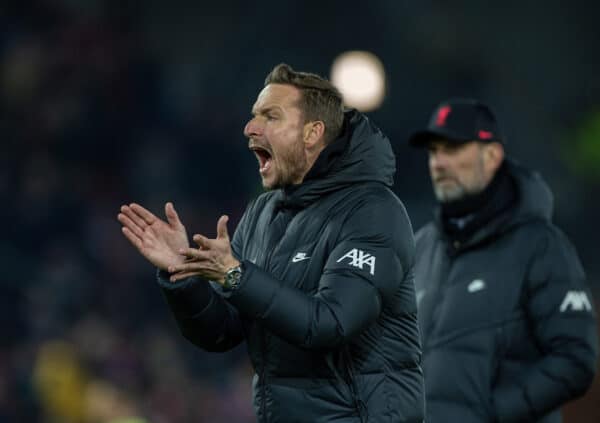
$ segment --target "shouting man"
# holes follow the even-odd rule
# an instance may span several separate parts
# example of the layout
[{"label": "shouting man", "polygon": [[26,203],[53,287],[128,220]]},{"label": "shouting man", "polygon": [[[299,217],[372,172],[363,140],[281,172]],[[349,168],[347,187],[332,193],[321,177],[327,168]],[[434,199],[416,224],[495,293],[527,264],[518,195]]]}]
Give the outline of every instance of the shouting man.
[{"label": "shouting man", "polygon": [[254,369],[253,392],[255,409],[259,422],[422,422],[424,414],[424,391],[420,363],[420,349],[413,281],[414,243],[411,225],[401,201],[390,191],[395,170],[395,159],[388,139],[363,115],[355,111],[344,112],[340,93],[326,80],[313,74],[296,71],[281,63],[267,77],[244,132],[257,159],[265,192],[249,205],[230,242],[225,215],[218,220],[216,239],[194,235],[198,248],[189,248],[186,231],[171,203],[166,204],[166,222],[136,204],[122,207],[119,217],[125,237],[159,270],[159,281],[183,335],[200,348],[210,351],[227,351],[245,340]]}]

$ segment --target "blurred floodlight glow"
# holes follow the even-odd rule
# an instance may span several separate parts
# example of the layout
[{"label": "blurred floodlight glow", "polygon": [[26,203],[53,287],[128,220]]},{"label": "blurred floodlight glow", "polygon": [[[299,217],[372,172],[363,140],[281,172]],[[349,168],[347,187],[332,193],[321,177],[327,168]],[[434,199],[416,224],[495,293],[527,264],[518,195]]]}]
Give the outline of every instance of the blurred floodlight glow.
[{"label": "blurred floodlight glow", "polygon": [[385,71],[382,63],[374,54],[364,51],[349,51],[340,55],[334,60],[331,71],[331,82],[339,89],[343,96],[345,105],[365,112],[373,110],[380,106],[383,100],[385,93]]}]

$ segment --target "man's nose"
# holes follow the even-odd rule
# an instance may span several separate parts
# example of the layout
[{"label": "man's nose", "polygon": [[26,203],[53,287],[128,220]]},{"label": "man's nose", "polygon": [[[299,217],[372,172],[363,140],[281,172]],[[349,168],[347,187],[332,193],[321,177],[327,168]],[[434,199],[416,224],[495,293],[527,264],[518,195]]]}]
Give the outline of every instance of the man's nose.
[{"label": "man's nose", "polygon": [[256,118],[253,118],[247,123],[244,129],[244,135],[249,138],[262,135],[262,128],[260,124],[258,123]]},{"label": "man's nose", "polygon": [[429,154],[429,163],[431,168],[435,169],[444,168],[446,165],[447,158],[445,154],[443,152],[437,151],[431,151]]}]

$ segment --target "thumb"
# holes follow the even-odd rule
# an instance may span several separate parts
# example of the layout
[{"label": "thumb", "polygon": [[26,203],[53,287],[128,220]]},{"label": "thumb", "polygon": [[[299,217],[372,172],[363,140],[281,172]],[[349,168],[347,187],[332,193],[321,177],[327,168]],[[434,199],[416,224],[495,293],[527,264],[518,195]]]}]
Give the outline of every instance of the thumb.
[{"label": "thumb", "polygon": [[177,213],[173,205],[173,203],[169,202],[168,201],[165,205],[165,213],[169,224],[172,226],[176,227],[183,226],[182,222],[181,222]]},{"label": "thumb", "polygon": [[219,218],[217,225],[217,239],[229,239],[228,231],[227,227],[227,223],[229,219],[228,215],[224,215]]}]

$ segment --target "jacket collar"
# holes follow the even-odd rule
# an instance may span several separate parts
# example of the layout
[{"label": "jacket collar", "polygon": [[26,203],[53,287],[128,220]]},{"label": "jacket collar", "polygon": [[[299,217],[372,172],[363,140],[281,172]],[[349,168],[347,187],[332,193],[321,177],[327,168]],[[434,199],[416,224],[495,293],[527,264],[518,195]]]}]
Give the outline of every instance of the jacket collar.
[{"label": "jacket collar", "polygon": [[393,179],[395,172],[395,159],[389,139],[364,115],[354,110],[349,110],[345,112],[343,129],[339,137],[327,146],[321,153],[301,184],[285,187],[278,196],[279,208],[302,209],[306,207],[324,196],[353,184],[370,181],[378,182],[390,187],[393,185]]}]

